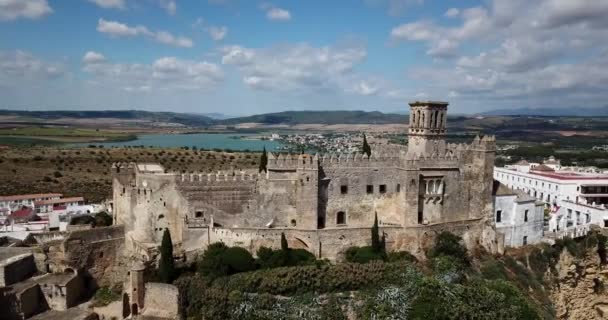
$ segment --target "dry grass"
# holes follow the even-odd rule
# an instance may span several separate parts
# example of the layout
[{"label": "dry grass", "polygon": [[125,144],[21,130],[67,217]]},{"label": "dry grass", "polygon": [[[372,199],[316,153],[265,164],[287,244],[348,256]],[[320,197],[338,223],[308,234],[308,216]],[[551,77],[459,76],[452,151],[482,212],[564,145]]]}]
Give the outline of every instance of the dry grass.
[{"label": "dry grass", "polygon": [[0,185],[0,195],[35,193],[58,192],[62,193],[66,196],[84,196],[87,201],[92,202],[102,201],[111,196],[112,180],[110,173],[111,164],[115,162],[139,162],[160,163],[168,170],[188,172],[192,171],[211,172],[221,170],[257,168],[259,160],[259,154],[253,153],[232,153],[208,151],[198,151],[179,149],[141,148],[68,148],[45,147],[43,148],[12,148],[0,151]]}]

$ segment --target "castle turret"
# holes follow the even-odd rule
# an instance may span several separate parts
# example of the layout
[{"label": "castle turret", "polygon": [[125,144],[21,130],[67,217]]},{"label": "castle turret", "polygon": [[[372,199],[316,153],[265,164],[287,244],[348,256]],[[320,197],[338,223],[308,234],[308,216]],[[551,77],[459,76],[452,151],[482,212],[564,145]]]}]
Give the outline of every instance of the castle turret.
[{"label": "castle turret", "polygon": [[140,262],[135,262],[130,271],[130,286],[131,314],[136,315],[143,309],[144,305],[145,291],[144,274],[145,270],[145,266]]},{"label": "castle turret", "polygon": [[416,101],[410,103],[409,129],[408,148],[408,153],[412,155],[421,155],[444,154],[446,145],[444,139],[446,132],[447,109],[448,103],[435,101]]}]

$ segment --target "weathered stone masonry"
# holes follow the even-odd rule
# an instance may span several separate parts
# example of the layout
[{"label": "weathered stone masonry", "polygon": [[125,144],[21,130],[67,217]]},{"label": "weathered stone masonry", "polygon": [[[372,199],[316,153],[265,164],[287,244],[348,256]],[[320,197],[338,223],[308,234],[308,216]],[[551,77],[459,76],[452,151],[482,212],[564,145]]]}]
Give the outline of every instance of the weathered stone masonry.
[{"label": "weathered stone masonry", "polygon": [[481,244],[493,252],[501,247],[495,233],[492,215],[492,189],[495,140],[492,136],[477,138],[470,144],[446,144],[447,103],[437,102],[411,102],[408,148],[389,154],[377,152],[368,157],[362,154],[301,155],[269,155],[267,172],[197,173],[169,173],[158,164],[113,164],[113,188],[115,221],[124,226],[126,249],[134,255],[150,259],[152,250],[159,245],[164,228],[169,228],[178,253],[195,253],[216,241],[245,247],[254,252],[260,245],[278,247],[281,231],[286,234],[291,245],[304,248],[323,258],[337,259],[349,246],[369,244],[369,231],[376,213],[382,230],[387,236],[389,249],[420,253],[438,231],[446,230],[461,234],[469,246]]}]

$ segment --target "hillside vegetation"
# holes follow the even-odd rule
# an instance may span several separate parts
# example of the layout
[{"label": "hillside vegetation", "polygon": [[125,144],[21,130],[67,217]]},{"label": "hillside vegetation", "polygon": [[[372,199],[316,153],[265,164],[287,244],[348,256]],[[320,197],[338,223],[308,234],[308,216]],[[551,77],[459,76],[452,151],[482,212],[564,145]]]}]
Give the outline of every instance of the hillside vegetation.
[{"label": "hillside vegetation", "polygon": [[113,162],[146,162],[161,163],[167,170],[213,172],[220,170],[251,168],[257,168],[260,155],[252,153],[237,153],[218,151],[204,151],[180,148],[169,149],[149,148],[56,148],[48,147],[46,148],[15,148],[0,150],[0,178],[3,182],[0,186],[0,195],[58,192],[63,193],[67,196],[84,196],[87,201],[96,202],[102,201],[111,196],[112,186],[110,171]]}]

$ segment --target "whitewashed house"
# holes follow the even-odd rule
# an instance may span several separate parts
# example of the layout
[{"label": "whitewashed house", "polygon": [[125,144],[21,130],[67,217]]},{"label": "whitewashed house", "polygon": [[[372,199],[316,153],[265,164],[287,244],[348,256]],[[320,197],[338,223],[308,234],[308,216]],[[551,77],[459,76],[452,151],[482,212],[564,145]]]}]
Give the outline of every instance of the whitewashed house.
[{"label": "whitewashed house", "polygon": [[543,237],[544,225],[544,207],[543,203],[523,192],[518,190],[513,190],[495,180],[493,189],[494,209],[494,215],[497,232],[504,235],[505,242],[505,247],[518,247],[524,245],[537,243],[541,241]]}]

